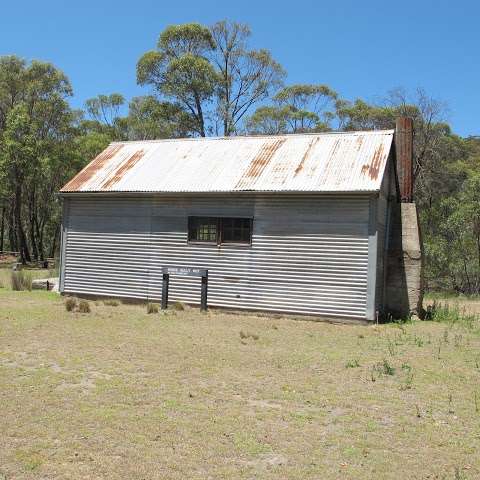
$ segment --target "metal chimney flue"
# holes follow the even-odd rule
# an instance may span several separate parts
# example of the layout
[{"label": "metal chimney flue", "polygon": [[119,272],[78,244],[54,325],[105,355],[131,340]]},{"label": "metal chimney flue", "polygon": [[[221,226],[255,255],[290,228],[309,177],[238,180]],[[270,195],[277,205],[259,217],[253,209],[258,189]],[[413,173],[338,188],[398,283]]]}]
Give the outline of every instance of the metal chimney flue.
[{"label": "metal chimney flue", "polygon": [[413,120],[408,117],[398,117],[396,120],[395,137],[396,167],[397,172],[400,196],[400,201],[404,203],[409,203],[413,202]]}]

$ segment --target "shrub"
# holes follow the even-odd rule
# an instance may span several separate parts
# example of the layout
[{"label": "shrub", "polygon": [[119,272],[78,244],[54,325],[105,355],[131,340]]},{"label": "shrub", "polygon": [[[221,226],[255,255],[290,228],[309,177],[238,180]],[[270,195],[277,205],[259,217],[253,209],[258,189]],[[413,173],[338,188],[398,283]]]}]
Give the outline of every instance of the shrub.
[{"label": "shrub", "polygon": [[103,302],[103,304],[109,306],[117,306],[119,305],[119,301],[114,299],[108,299]]},{"label": "shrub", "polygon": [[65,307],[68,312],[69,312],[73,311],[76,307],[77,306],[77,302],[76,298],[72,297],[68,297],[65,301]]},{"label": "shrub", "polygon": [[31,291],[32,289],[32,279],[31,275],[21,270],[11,271],[11,282],[12,290],[18,291],[22,291],[26,290]]},{"label": "shrub", "polygon": [[376,364],[375,364],[373,368],[378,374],[383,375],[394,375],[395,373],[395,368],[390,365],[388,361],[385,358],[383,361]]},{"label": "shrub", "polygon": [[460,309],[458,305],[444,305],[434,302],[433,305],[428,307],[427,312],[427,319],[437,322],[452,324],[459,324],[469,329],[473,328],[479,319],[476,315],[467,313],[464,308]]},{"label": "shrub", "polygon": [[258,335],[247,331],[248,332],[244,332],[242,329],[239,334],[241,339],[246,339],[251,338],[258,341],[259,337]]},{"label": "shrub", "polygon": [[78,311],[81,313],[90,313],[90,311],[91,311],[89,302],[87,300],[81,299],[78,305]]},{"label": "shrub", "polygon": [[159,309],[157,304],[153,303],[148,303],[147,306],[147,314],[151,314],[158,313]]},{"label": "shrub", "polygon": [[360,364],[358,360],[356,359],[354,360],[350,360],[346,363],[345,368],[356,368],[360,367]]},{"label": "shrub", "polygon": [[173,308],[178,311],[182,311],[185,310],[185,306],[180,302],[176,302],[173,304]]}]

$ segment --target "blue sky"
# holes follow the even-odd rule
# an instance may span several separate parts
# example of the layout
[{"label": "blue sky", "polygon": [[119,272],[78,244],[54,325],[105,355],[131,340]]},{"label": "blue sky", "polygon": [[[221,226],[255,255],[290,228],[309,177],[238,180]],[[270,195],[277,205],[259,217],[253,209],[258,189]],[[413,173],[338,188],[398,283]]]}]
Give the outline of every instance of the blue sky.
[{"label": "blue sky", "polygon": [[347,99],[359,97],[369,100],[381,99],[391,88],[402,86],[412,90],[421,86],[432,96],[448,103],[450,112],[448,118],[455,132],[462,135],[480,135],[479,111],[480,107],[480,36],[479,31],[480,1],[411,0],[393,1],[308,1],[304,0],[282,1],[245,0],[216,2],[211,0],[167,2],[148,0],[125,1],[121,0],[62,0],[26,1],[3,2],[0,20],[0,54],[16,54],[28,59],[37,58],[52,62],[66,73],[71,81],[75,94],[72,104],[76,107],[82,106],[85,99],[101,93],[119,92],[128,97],[148,93],[148,89],[137,87],[135,80],[135,65],[141,54],[153,48],[162,29],[169,24],[196,21],[207,24],[225,18],[250,24],[253,32],[252,43],[254,47],[268,48],[288,72],[287,83],[326,83]]}]

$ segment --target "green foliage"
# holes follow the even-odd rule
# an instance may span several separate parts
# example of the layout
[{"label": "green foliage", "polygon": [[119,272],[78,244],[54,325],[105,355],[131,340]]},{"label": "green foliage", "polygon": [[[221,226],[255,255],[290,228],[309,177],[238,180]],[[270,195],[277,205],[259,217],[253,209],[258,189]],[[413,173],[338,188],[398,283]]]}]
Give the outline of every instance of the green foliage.
[{"label": "green foliage", "polygon": [[128,116],[124,121],[123,127],[126,130],[124,136],[130,140],[149,140],[165,138],[176,138],[189,136],[194,129],[194,125],[191,116],[186,113],[180,105],[168,102],[161,102],[152,96],[146,96],[142,97],[134,97],[129,104],[129,112]]},{"label": "green foliage", "polygon": [[196,23],[169,26],[161,34],[155,51],[146,52],[139,60],[137,66],[137,82],[141,85],[152,85],[159,97],[169,99],[182,108],[187,118],[181,118],[182,126],[187,125],[192,133],[204,136],[209,132],[222,133],[227,136],[238,131],[240,123],[253,105],[269,97],[282,83],[285,73],[283,69],[272,57],[269,51],[264,49],[255,50],[248,48],[248,40],[251,33],[247,25],[234,22],[222,21],[216,23],[209,28]]},{"label": "green foliage", "polygon": [[358,360],[356,359],[352,360],[350,360],[345,364],[345,368],[356,368],[360,367],[360,364]]},{"label": "green foliage", "polygon": [[270,97],[276,90],[282,86],[286,73],[280,64],[274,60],[269,51],[265,49],[254,50],[249,48],[250,28],[244,24],[223,20],[212,25],[210,29],[215,42],[215,48],[212,54],[212,61],[218,74],[218,81],[216,90],[215,127],[215,133],[219,130],[226,136],[234,134],[239,130],[240,123],[252,107],[254,105]]},{"label": "green foliage", "polygon": [[157,51],[151,51],[144,54],[137,63],[137,82],[141,85],[152,85],[158,93],[179,103],[190,118],[189,122],[196,133],[202,136],[206,135],[205,105],[212,100],[218,78],[215,69],[206,57],[214,49],[215,45],[213,38],[208,28],[195,23],[180,25],[173,25],[166,28],[160,36],[157,46]]},{"label": "green foliage", "polygon": [[391,376],[395,375],[395,369],[392,365],[391,367],[390,363],[385,359],[381,362],[376,363],[373,367],[373,371],[380,375]]},{"label": "green foliage", "polygon": [[[473,329],[474,327],[478,327],[480,318],[476,315],[467,313],[465,309],[461,309],[456,305],[443,304],[435,302],[428,309],[427,314],[427,318],[434,321],[454,325],[460,325],[468,329]],[[448,339],[444,337],[445,343],[448,343]]]},{"label": "green foliage", "polygon": [[35,61],[28,64],[17,56],[0,57],[0,206],[4,218],[9,219],[6,226],[8,246],[11,250],[19,251],[23,262],[54,255],[59,242],[59,209],[53,195],[74,171],[70,162],[74,156],[73,147],[74,130],[73,125],[75,117],[66,100],[73,93],[65,75],[51,64]]},{"label": "green foliage", "polygon": [[113,127],[119,116],[120,107],[126,102],[122,94],[114,93],[109,95],[99,95],[95,98],[87,99],[85,103],[85,108],[88,115],[99,123],[103,123],[108,126]]},{"label": "green foliage", "polygon": [[292,133],[316,132],[327,131],[331,129],[330,125],[335,116],[334,110],[338,96],[336,92],[325,85],[298,84],[284,87],[273,97],[274,106],[260,106],[246,122],[246,130],[253,134]]}]

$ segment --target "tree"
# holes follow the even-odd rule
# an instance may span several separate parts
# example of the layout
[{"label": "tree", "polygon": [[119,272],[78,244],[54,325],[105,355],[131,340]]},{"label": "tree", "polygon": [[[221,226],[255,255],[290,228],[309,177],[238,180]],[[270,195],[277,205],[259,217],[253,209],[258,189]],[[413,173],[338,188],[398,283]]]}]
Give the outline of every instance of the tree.
[{"label": "tree", "polygon": [[87,99],[85,103],[85,108],[88,115],[94,120],[100,123],[102,123],[110,127],[114,127],[116,122],[120,115],[119,114],[120,108],[124,105],[125,101],[124,97],[120,94],[115,93],[108,95],[99,95],[93,98]]},{"label": "tree", "polygon": [[254,135],[275,135],[287,133],[288,129],[287,114],[289,113],[284,109],[274,106],[262,106],[257,109],[246,121],[245,127],[247,132]]},{"label": "tree", "polygon": [[62,72],[49,63],[34,61],[29,64],[15,56],[0,57],[0,193],[3,206],[2,218],[6,219],[7,226],[2,229],[3,234],[7,231],[9,245],[12,250],[19,250],[23,263],[33,258],[44,258],[46,251],[45,233],[50,232],[58,236],[59,223],[52,224],[53,194],[71,173],[69,167],[70,153],[69,149],[73,139],[73,129],[72,124],[74,116],[66,100],[73,93],[68,80]]},{"label": "tree", "polygon": [[253,105],[266,99],[277,89],[281,86],[286,73],[279,63],[274,60],[269,51],[264,49],[252,50],[248,48],[248,42],[251,32],[247,25],[235,22],[228,22],[224,20],[216,23],[211,28],[212,36],[215,42],[215,48],[212,54],[213,62],[217,69],[219,78],[216,91],[217,101],[217,107],[216,112],[223,129],[223,135],[228,136],[235,133],[240,122]]},{"label": "tree", "polygon": [[286,118],[289,125],[289,130],[293,133],[330,130],[330,121],[334,118],[334,103],[338,96],[336,92],[326,85],[318,84],[298,84],[285,87],[275,95],[274,100],[279,106],[284,108],[286,112]]},{"label": "tree", "polygon": [[124,128],[126,129],[126,137],[130,140],[150,140],[164,138],[177,138],[190,136],[195,130],[195,126],[190,115],[183,110],[180,105],[167,102],[159,102],[154,96],[145,96],[143,97],[134,97],[129,105],[129,115],[123,121]]},{"label": "tree", "polygon": [[472,294],[480,294],[480,171],[467,171],[467,178],[459,185],[458,192],[453,195],[439,199],[432,209],[434,219],[431,223],[431,228],[426,231],[427,277],[432,287],[449,288],[461,293]]},{"label": "tree", "polygon": [[137,65],[137,82],[141,85],[152,85],[157,93],[178,102],[187,114],[191,116],[196,133],[204,137],[207,133],[206,116],[206,106],[212,99],[218,80],[217,73],[207,57],[215,47],[214,40],[208,28],[196,23],[169,26],[161,33],[157,46],[157,50],[145,53],[140,59]]},{"label": "tree", "polygon": [[291,133],[299,133],[327,131],[331,129],[330,124],[335,115],[334,110],[337,98],[337,93],[327,86],[319,84],[298,84],[282,88],[273,98],[274,105],[259,107],[247,121],[246,126],[247,131],[254,134]]}]

